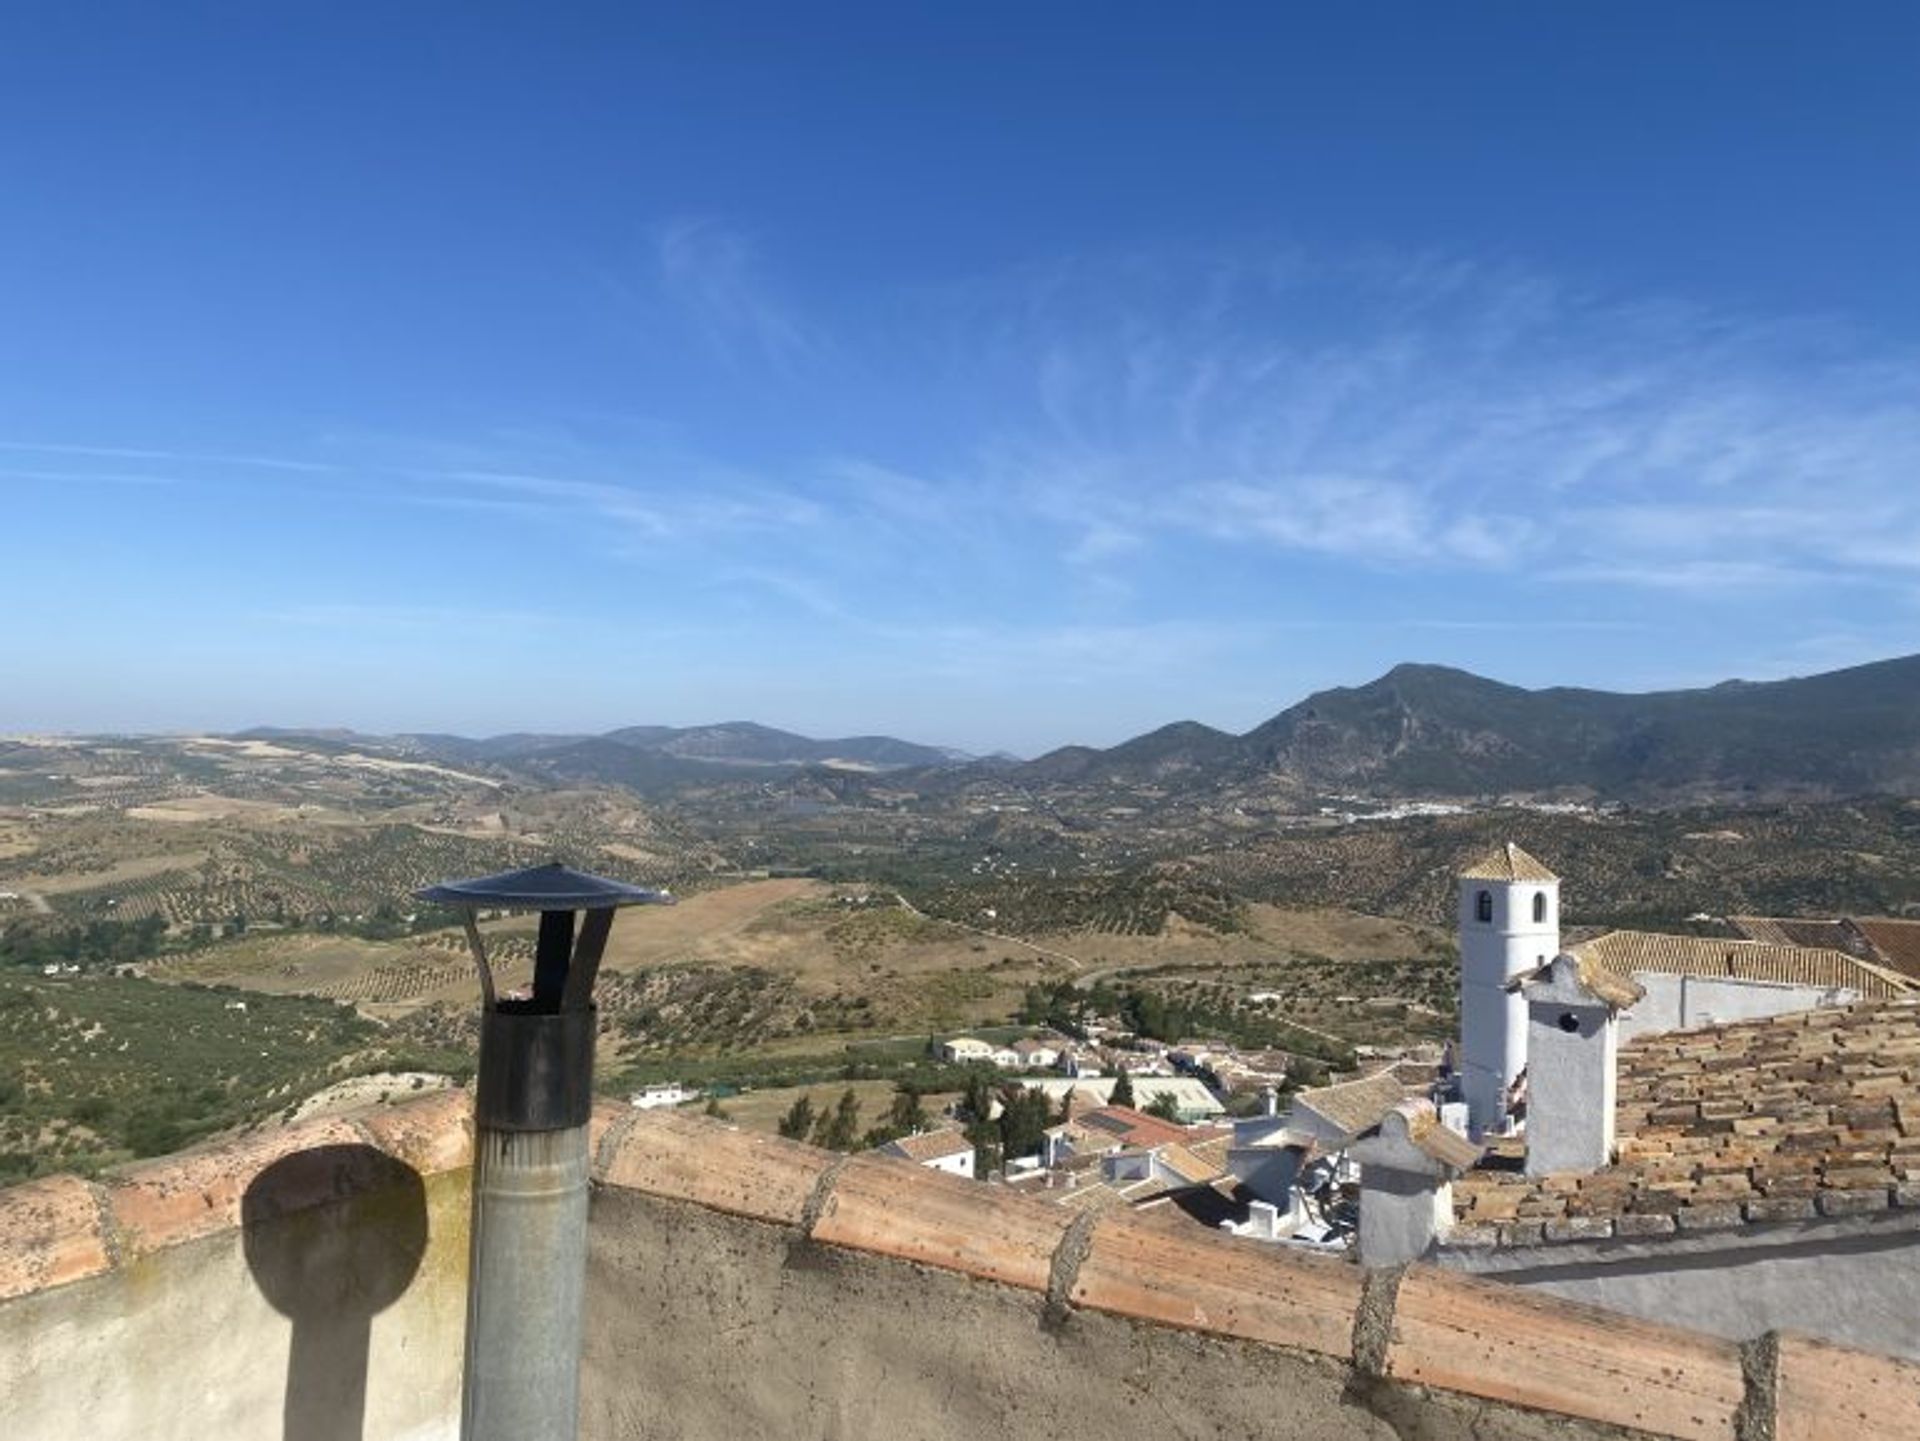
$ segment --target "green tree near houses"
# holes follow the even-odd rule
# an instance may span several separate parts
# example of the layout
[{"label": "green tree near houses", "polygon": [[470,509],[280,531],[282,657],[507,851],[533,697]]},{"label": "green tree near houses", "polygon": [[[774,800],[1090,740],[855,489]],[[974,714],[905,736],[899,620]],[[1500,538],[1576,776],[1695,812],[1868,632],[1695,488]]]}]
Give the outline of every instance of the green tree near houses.
[{"label": "green tree near houses", "polygon": [[1108,1099],[1108,1104],[1116,1106],[1131,1107],[1135,1106],[1135,1097],[1133,1087],[1126,1066],[1122,1064],[1116,1067],[1115,1083]]},{"label": "green tree near houses", "polygon": [[985,1181],[1001,1168],[1002,1156],[998,1123],[980,1118],[970,1123],[963,1132],[974,1148],[974,1175],[976,1180]]},{"label": "green tree near houses", "polygon": [[813,1144],[822,1148],[840,1151],[852,1151],[859,1136],[859,1102],[856,1094],[850,1087],[842,1095],[831,1112],[823,1112],[815,1122],[812,1139]]},{"label": "green tree near houses", "polygon": [[872,1148],[901,1137],[914,1134],[926,1128],[927,1118],[919,1087],[912,1079],[902,1078],[897,1083],[885,1118],[865,1133],[864,1147]]},{"label": "green tree near houses", "polygon": [[962,1108],[967,1117],[973,1122],[985,1122],[991,1119],[993,1098],[990,1072],[981,1066],[969,1069],[963,1089]]},{"label": "green tree near houses", "polygon": [[919,1087],[910,1079],[902,1079],[897,1082],[888,1113],[887,1125],[900,1135],[912,1134],[926,1128],[927,1118]]},{"label": "green tree near houses", "polygon": [[1033,1155],[1041,1149],[1045,1130],[1051,1121],[1051,1107],[1043,1091],[1016,1085],[1007,1085],[1000,1092],[1001,1114],[999,1120],[999,1132],[1002,1155],[1009,1159]]},{"label": "green tree near houses", "polygon": [[802,1094],[793,1104],[778,1125],[778,1134],[784,1138],[805,1141],[815,1125],[815,1115],[810,1096]]}]

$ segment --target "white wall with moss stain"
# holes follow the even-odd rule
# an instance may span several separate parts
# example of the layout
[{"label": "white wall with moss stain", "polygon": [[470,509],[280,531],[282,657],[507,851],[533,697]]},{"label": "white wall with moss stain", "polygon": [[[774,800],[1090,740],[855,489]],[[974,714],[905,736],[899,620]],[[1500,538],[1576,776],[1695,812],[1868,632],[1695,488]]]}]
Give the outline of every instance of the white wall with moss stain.
[{"label": "white wall with moss stain", "polygon": [[[331,1268],[342,1242],[391,1224],[397,1196],[375,1192],[257,1223],[251,1248],[241,1227],[136,1258],[103,1275],[0,1302],[0,1432],[10,1441],[439,1441],[457,1438],[466,1288],[469,1192],[467,1171],[451,1171],[424,1179],[425,1244],[397,1299],[359,1325],[353,1313],[382,1279],[365,1273],[342,1280],[333,1296],[317,1271],[307,1287],[299,1267]],[[337,1314],[295,1321],[274,1307],[255,1273],[264,1253],[284,1257],[297,1284],[333,1307]],[[362,1399],[353,1405],[357,1363],[365,1366]]]}]

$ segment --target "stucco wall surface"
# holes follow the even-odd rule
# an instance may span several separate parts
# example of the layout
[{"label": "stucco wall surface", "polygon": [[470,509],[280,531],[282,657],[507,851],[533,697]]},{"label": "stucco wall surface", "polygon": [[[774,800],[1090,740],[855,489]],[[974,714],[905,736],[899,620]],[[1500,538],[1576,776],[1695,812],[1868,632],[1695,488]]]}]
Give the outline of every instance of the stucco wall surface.
[{"label": "stucco wall surface", "polygon": [[1633,977],[1646,991],[1644,998],[1619,1016],[1619,1039],[1734,1021],[1756,1019],[1845,1004],[1860,998],[1852,990],[1637,971]]},{"label": "stucco wall surface", "polygon": [[386,1188],[136,1256],[109,1273],[0,1303],[0,1435],[10,1441],[405,1441],[452,1441],[457,1435],[466,1285],[469,1196],[464,1171]]},{"label": "stucco wall surface", "polygon": [[1920,1361],[1920,1234],[1901,1216],[1894,1225],[1787,1228],[1744,1237],[1732,1232],[1638,1244],[1567,1244],[1514,1251],[1440,1251],[1437,1258],[1450,1267],[1493,1275],[1510,1284],[1741,1341],[1785,1328]]},{"label": "stucco wall surface", "polygon": [[790,1230],[611,1189],[596,1196],[591,1238],[582,1441],[738,1441],[742,1437],[871,1438],[875,1441],[963,1441],[1026,1435],[1081,1441],[1180,1436],[1259,1436],[1277,1441],[1394,1441],[1397,1422],[1418,1415],[1418,1435],[1438,1441],[1578,1436],[1582,1429],[1540,1414],[1355,1385],[1349,1368],[1329,1360],[1081,1311],[1048,1322],[1044,1299],[1030,1292],[803,1240]]}]

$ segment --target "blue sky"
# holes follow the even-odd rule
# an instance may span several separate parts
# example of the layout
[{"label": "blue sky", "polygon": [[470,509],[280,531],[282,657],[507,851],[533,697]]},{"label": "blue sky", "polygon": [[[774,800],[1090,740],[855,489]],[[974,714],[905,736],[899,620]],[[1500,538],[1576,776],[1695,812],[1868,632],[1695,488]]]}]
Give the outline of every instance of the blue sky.
[{"label": "blue sky", "polygon": [[11,6],[0,37],[0,730],[230,728],[266,722],[475,732],[750,718],[822,735],[875,730],[980,750],[1112,741],[1179,717],[1242,730],[1319,686],[1362,682],[1402,659],[1444,661],[1515,682],[1638,689],[1807,672],[1920,649],[1920,14],[1910,5],[1216,5],[555,7],[551,5]]}]

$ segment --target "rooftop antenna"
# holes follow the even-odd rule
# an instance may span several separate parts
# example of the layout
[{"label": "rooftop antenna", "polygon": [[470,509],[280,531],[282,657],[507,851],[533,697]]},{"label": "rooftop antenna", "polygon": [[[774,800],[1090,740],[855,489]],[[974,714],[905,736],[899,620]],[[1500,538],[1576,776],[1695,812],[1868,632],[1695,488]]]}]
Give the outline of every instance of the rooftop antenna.
[{"label": "rooftop antenna", "polygon": [[[459,909],[479,974],[483,1003],[476,1087],[470,1267],[462,1405],[461,1441],[575,1441],[577,1434],[590,1163],[588,1142],[596,1018],[591,992],[618,906],[672,903],[672,895],[550,864],[479,878],[447,882],[415,892],[420,900]],[[480,910],[537,911],[540,915],[531,994],[527,998],[499,997],[476,919]]]}]

